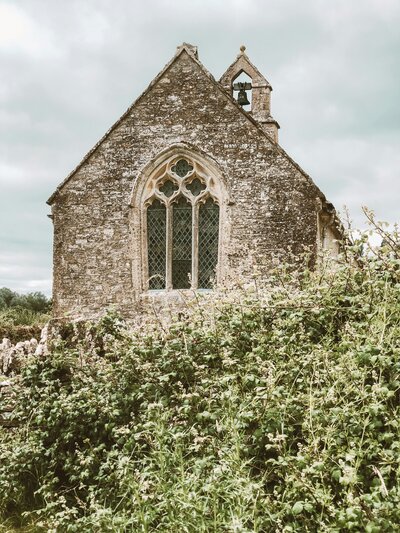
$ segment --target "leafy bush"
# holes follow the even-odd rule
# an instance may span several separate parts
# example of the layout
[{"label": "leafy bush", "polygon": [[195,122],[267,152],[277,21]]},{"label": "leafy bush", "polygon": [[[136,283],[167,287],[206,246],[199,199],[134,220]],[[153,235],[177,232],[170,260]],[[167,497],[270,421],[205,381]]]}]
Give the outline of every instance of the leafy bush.
[{"label": "leafy bush", "polygon": [[39,292],[35,292],[26,294],[19,294],[7,288],[0,288],[0,310],[4,310],[12,308],[24,309],[36,313],[48,313],[51,308],[51,300],[49,299],[43,294]]},{"label": "leafy bush", "polygon": [[[361,256],[357,252],[367,244],[364,237],[345,250],[348,259],[333,268],[304,273],[295,282],[280,272],[271,290],[227,295],[224,301],[202,305],[165,331],[154,327],[130,332],[117,317],[108,315],[96,328],[105,339],[100,351],[88,350],[84,336],[73,345],[59,340],[50,358],[33,360],[25,369],[17,413],[22,425],[15,433],[2,435],[0,456],[0,510],[6,528],[18,517],[36,531],[86,531],[287,532],[396,531],[400,520],[400,435],[399,424],[400,374],[400,258],[395,245],[386,245]],[[388,235],[398,243],[398,233]]]},{"label": "leafy bush", "polygon": [[16,342],[39,336],[42,328],[50,318],[51,302],[46,296],[39,292],[30,293],[25,295],[21,295],[4,287],[0,289],[0,338],[5,337],[10,338],[12,342]]}]

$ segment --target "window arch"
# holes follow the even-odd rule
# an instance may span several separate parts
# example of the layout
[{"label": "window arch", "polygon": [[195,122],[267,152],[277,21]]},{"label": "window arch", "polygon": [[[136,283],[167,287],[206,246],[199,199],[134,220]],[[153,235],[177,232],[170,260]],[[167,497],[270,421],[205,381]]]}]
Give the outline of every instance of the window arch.
[{"label": "window arch", "polygon": [[146,186],[143,201],[144,253],[145,288],[152,290],[190,289],[211,289],[215,283],[220,252],[220,219],[221,195],[216,181],[199,162],[186,156],[175,156],[154,171]]}]

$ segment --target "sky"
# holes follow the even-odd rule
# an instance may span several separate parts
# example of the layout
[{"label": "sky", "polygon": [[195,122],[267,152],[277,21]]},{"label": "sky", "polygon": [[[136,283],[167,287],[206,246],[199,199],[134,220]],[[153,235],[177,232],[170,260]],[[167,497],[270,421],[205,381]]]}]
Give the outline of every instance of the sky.
[{"label": "sky", "polygon": [[178,45],[185,41],[198,46],[200,60],[217,80],[236,57],[242,44],[247,45],[246,53],[272,85],[272,114],[281,126],[279,136],[280,144],[314,180],[340,213],[347,207],[355,228],[365,227],[361,206],[372,208],[379,219],[394,223],[400,218],[400,0],[205,0],[0,0],[0,284],[21,292],[36,291],[51,294],[52,258],[52,226],[46,201],[56,187],[147,86],[174,54]]}]

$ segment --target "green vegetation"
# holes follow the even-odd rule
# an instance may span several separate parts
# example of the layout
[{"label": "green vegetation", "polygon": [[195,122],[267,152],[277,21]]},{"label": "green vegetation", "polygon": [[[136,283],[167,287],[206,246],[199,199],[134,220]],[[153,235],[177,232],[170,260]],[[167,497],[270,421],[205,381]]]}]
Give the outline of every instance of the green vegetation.
[{"label": "green vegetation", "polygon": [[33,360],[23,372],[24,391],[20,397],[16,416],[23,422],[16,432],[3,434],[0,451],[0,511],[5,532],[20,522],[28,531],[159,532],[331,532],[354,531],[376,533],[396,531],[400,522],[400,277],[399,234],[387,233],[384,247],[365,253],[366,237],[345,249],[346,260],[331,269],[322,268],[296,277],[279,270],[271,288],[227,295],[223,302],[213,305],[199,303],[197,309],[170,326],[129,332],[119,318],[110,312],[98,325],[87,325],[86,335],[69,325],[49,358]]},{"label": "green vegetation", "polygon": [[0,288],[0,310],[2,311],[10,309],[25,309],[37,313],[48,313],[51,308],[51,301],[43,294],[39,292],[35,292],[21,295],[7,288]]},{"label": "green vegetation", "polygon": [[7,337],[13,342],[28,340],[32,337],[39,337],[41,329],[50,318],[51,302],[46,296],[39,292],[22,295],[4,287],[0,289],[0,338]]}]

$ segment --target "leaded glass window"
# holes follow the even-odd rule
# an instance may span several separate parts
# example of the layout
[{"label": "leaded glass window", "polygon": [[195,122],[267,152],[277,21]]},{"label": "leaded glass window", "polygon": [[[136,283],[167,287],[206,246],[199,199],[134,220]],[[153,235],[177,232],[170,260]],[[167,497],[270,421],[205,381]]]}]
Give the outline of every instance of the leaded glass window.
[{"label": "leaded glass window", "polygon": [[149,284],[149,289],[164,289],[166,285],[166,207],[160,201],[156,200],[147,208],[147,225],[148,247],[148,262]]},{"label": "leaded glass window", "polygon": [[199,211],[198,244],[198,288],[208,289],[212,288],[212,284],[214,280],[218,257],[219,206],[209,198],[204,205],[200,205]]},{"label": "leaded glass window", "polygon": [[215,181],[209,177],[195,165],[182,158],[173,160],[169,165],[158,171],[145,200],[147,207],[147,280],[149,290],[194,289],[212,289],[217,270],[220,215],[219,207],[214,189]]},{"label": "leaded glass window", "polygon": [[187,185],[187,189],[195,196],[198,196],[206,188],[204,184],[197,178]]},{"label": "leaded glass window", "polygon": [[173,205],[173,212],[172,261],[172,288],[177,289],[185,289],[191,287],[192,262],[192,206],[185,197],[181,197],[177,203]]},{"label": "leaded glass window", "polygon": [[174,183],[171,181],[169,180],[165,182],[159,189],[163,194],[169,198],[170,197],[178,190],[178,186]]},{"label": "leaded glass window", "polygon": [[193,170],[193,166],[188,163],[189,162],[184,159],[180,159],[174,166],[172,166],[171,170],[180,177],[184,177],[190,172]]}]

